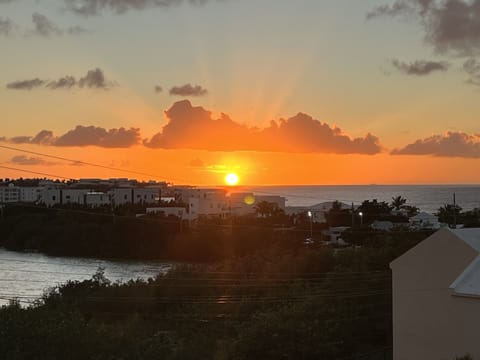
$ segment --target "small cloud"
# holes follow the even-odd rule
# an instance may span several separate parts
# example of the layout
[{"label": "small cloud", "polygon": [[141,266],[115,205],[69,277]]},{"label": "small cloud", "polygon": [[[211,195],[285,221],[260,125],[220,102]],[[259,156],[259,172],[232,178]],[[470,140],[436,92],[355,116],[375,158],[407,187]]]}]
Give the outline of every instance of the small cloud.
[{"label": "small cloud", "polygon": [[85,76],[78,79],[71,75],[67,75],[55,80],[50,81],[44,80],[38,78],[13,82],[6,85],[7,89],[22,90],[32,90],[38,88],[45,88],[53,90],[62,89],[82,88],[95,89],[101,89],[106,90],[117,85],[114,81],[107,80],[102,70],[98,68],[91,70],[89,70]]},{"label": "small cloud", "polygon": [[93,70],[89,70],[85,76],[79,79],[78,84],[79,87],[106,89],[114,84],[106,81],[104,74],[102,70],[98,68]]},{"label": "small cloud", "polygon": [[41,158],[37,157],[29,157],[22,155],[17,155],[19,156],[14,156],[9,162],[18,165],[46,165],[50,166],[51,165],[55,165],[55,163],[50,162],[46,161]]},{"label": "small cloud", "polygon": [[1,17],[0,15],[0,36],[4,36],[7,37],[13,35],[14,32],[16,27],[15,23],[9,18],[7,17]]},{"label": "small cloud", "polygon": [[470,58],[464,62],[463,67],[464,71],[471,77],[466,82],[472,85],[480,86],[480,62],[473,58]]},{"label": "small cloud", "polygon": [[14,144],[26,144],[30,143],[31,137],[29,136],[14,136],[16,137],[9,138],[7,141]]},{"label": "small cloud", "polygon": [[47,37],[54,35],[60,35],[63,33],[61,29],[51,22],[45,15],[35,12],[32,16],[32,20],[35,26],[33,32],[38,35],[42,36]]},{"label": "small cloud", "polygon": [[37,78],[34,79],[17,81],[9,83],[6,86],[7,89],[14,90],[32,90],[41,87],[48,81]]},{"label": "small cloud", "polygon": [[367,13],[366,18],[368,20],[384,16],[396,16],[404,14],[410,14],[414,13],[414,9],[410,3],[406,1],[397,1],[391,5],[381,5],[377,7],[371,11]]},{"label": "small cloud", "polygon": [[191,161],[190,162],[190,166],[196,168],[203,168],[205,167],[205,163],[201,159],[197,158]]},{"label": "small cloud", "polygon": [[64,29],[60,28],[44,15],[37,12],[32,14],[32,21],[34,25],[34,29],[30,31],[32,34],[44,37],[59,36],[65,34],[74,35],[78,35],[87,32],[87,30],[79,26],[75,26]]},{"label": "small cloud", "polygon": [[187,97],[190,96],[204,96],[208,94],[207,90],[198,85],[184,84],[186,85],[180,86],[176,86],[171,88],[169,93],[171,95]]},{"label": "small cloud", "polygon": [[5,141],[16,144],[29,144],[55,146],[63,147],[72,146],[77,146],[81,147],[88,146],[95,146],[107,148],[125,148],[137,145],[140,141],[140,134],[139,129],[134,128],[126,129],[122,127],[108,130],[100,127],[78,125],[75,129],[71,130],[60,136],[56,137],[51,130],[43,130],[33,137],[29,136],[18,136],[10,138],[6,138]]},{"label": "small cloud", "polygon": [[152,8],[167,8],[180,5],[184,2],[193,5],[202,5],[208,2],[208,0],[110,0],[106,1],[92,0],[64,0],[66,5],[67,10],[76,14],[85,16],[98,15],[106,11],[109,11],[118,15],[123,14],[131,10],[142,10]]},{"label": "small cloud", "polygon": [[400,149],[396,149],[392,151],[392,155],[430,155],[444,157],[480,158],[480,135],[476,134],[470,135],[463,132],[448,132],[444,135],[434,135],[424,139],[420,139]]},{"label": "small cloud", "polygon": [[422,76],[428,75],[434,72],[443,72],[448,70],[451,65],[447,62],[443,62],[431,61],[419,60],[409,63],[403,62],[396,59],[392,59],[391,63],[397,70],[407,75]]},{"label": "small cloud", "polygon": [[154,88],[154,92],[156,93],[160,93],[164,90],[163,89],[161,86],[157,85],[155,85]]}]

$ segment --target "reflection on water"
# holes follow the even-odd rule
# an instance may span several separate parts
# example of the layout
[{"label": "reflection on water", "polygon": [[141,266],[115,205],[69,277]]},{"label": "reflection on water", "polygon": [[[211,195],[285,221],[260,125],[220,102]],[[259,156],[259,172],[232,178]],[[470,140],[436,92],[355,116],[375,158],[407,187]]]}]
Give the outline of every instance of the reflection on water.
[{"label": "reflection on water", "polygon": [[0,305],[6,305],[10,299],[18,299],[25,305],[39,298],[46,289],[66,282],[70,280],[83,280],[91,278],[99,267],[104,268],[105,276],[113,282],[118,281],[126,281],[139,278],[144,279],[156,276],[159,272],[163,273],[169,270],[173,264],[162,262],[116,261],[97,259],[78,258],[52,257],[37,253],[20,253],[0,249]]}]

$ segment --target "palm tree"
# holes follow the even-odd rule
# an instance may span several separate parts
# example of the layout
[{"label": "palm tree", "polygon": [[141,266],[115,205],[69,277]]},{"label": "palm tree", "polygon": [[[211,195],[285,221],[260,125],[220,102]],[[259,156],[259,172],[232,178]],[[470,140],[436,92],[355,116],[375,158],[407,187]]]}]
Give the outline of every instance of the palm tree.
[{"label": "palm tree", "polygon": [[406,199],[399,195],[400,196],[392,197],[392,201],[391,204],[396,211],[397,209],[397,211],[403,208],[403,207],[407,201],[407,199]]}]

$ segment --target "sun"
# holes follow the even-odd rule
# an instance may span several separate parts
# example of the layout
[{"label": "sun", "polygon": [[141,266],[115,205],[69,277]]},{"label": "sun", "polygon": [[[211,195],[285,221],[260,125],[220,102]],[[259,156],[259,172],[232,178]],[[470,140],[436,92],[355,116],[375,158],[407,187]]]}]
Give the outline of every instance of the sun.
[{"label": "sun", "polygon": [[239,180],[239,178],[237,174],[233,173],[228,173],[225,177],[225,183],[230,186],[234,186],[238,184]]}]

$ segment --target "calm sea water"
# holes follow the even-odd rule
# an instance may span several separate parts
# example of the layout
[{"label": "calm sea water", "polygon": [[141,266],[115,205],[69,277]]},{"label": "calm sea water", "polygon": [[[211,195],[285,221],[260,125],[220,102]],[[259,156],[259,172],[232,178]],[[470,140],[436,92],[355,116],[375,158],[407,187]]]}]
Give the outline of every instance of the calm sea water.
[{"label": "calm sea water", "polygon": [[442,205],[453,203],[453,194],[456,193],[456,202],[465,210],[470,210],[476,207],[480,208],[480,185],[368,185],[366,186],[285,186],[253,187],[248,189],[259,194],[284,196],[287,200],[287,206],[308,206],[323,202],[336,200],[350,204],[359,204],[364,200],[369,200],[376,199],[380,201],[384,201],[391,202],[392,198],[399,195],[407,199],[407,204],[418,206],[421,210],[433,213],[437,211]]},{"label": "calm sea water", "polygon": [[27,305],[32,301],[41,297],[45,290],[59,284],[65,283],[69,280],[81,280],[90,279],[99,267],[105,268],[105,276],[112,281],[127,281],[131,279],[146,279],[167,271],[172,265],[167,263],[155,262],[146,262],[114,261],[80,258],[51,257],[37,253],[20,253],[0,249],[0,305],[7,305],[9,299],[17,298],[23,305]]}]

